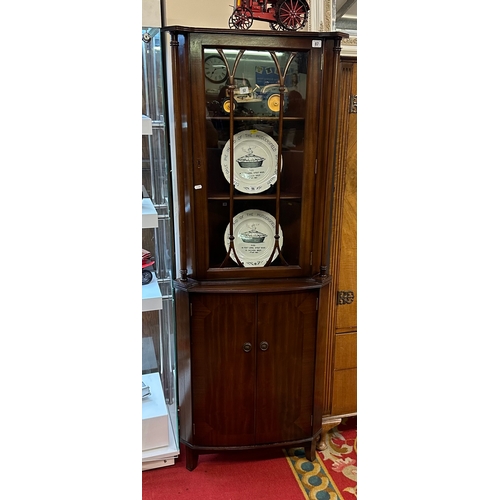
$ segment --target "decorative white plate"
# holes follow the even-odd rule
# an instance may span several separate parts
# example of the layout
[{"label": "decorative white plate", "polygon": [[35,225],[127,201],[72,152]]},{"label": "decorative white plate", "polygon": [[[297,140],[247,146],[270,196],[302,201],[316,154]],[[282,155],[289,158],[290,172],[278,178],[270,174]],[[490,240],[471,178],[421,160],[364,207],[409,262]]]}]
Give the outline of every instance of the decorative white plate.
[{"label": "decorative white plate", "polygon": [[[255,209],[256,210],[247,210],[240,213],[233,218],[234,247],[237,255],[241,262],[246,267],[263,267],[267,262],[274,250],[272,262],[278,257],[278,250],[274,248],[276,219],[267,212]],[[229,250],[230,240],[229,242],[230,226],[228,223],[225,233],[224,238],[226,250]],[[279,247],[283,248],[283,234],[280,226],[279,229]],[[232,251],[230,257],[236,262]]]},{"label": "decorative white plate", "polygon": [[[234,144],[234,186],[238,191],[249,194],[255,193],[259,193],[266,190],[276,182],[277,178],[278,152],[278,144],[267,134],[258,130],[253,129],[240,132],[233,136]],[[224,176],[229,183],[230,181],[230,146],[231,140],[228,140],[224,146],[221,158],[221,164]]]}]

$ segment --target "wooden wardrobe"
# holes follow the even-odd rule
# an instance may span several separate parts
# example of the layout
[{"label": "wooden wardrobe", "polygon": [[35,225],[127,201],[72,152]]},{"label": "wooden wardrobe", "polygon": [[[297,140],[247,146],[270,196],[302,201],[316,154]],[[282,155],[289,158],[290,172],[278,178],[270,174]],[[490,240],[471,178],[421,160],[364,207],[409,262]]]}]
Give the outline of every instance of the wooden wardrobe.
[{"label": "wooden wardrobe", "polygon": [[339,150],[338,161],[334,183],[334,209],[331,233],[331,242],[330,271],[333,277],[333,284],[331,288],[327,340],[323,427],[322,436],[317,449],[323,449],[327,446],[324,441],[326,433],[341,422],[342,418],[357,415],[357,181],[357,116],[356,112],[357,80],[357,58],[341,58],[339,125],[338,145]]}]

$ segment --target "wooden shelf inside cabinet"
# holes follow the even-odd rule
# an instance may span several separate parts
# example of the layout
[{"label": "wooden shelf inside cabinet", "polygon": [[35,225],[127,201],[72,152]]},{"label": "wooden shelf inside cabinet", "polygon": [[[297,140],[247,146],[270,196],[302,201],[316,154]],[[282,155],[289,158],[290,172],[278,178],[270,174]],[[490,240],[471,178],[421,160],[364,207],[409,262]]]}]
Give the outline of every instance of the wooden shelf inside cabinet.
[{"label": "wooden shelf inside cabinet", "polygon": [[142,115],[142,135],[152,135],[152,122],[151,118],[147,117],[146,115]]},{"label": "wooden shelf inside cabinet", "polygon": [[142,285],[142,311],[144,312],[158,310],[162,310],[162,297],[161,293],[157,279],[156,275],[153,271],[153,278],[151,282],[146,285]]},{"label": "wooden shelf inside cabinet", "polygon": [[[265,200],[269,200],[273,201],[276,199],[275,195],[253,195],[234,195],[233,199],[237,201],[248,201]],[[214,200],[225,201],[229,202],[230,198],[226,193],[215,193],[207,196],[207,200]],[[291,194],[282,194],[280,197],[281,200],[296,200],[300,201],[301,198],[300,193],[295,193]]]},{"label": "wooden shelf inside cabinet", "polygon": [[158,215],[156,210],[150,198],[142,198],[142,229],[149,228],[154,228],[158,227]]}]

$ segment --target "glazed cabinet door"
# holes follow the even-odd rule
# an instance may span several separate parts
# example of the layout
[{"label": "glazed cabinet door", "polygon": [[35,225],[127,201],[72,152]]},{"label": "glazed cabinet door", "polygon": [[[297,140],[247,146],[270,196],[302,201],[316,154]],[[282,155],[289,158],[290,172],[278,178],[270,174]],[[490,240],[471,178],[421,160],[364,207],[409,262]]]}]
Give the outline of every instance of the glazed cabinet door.
[{"label": "glazed cabinet door", "polygon": [[255,418],[254,414],[255,400],[256,353],[255,344],[256,314],[256,296],[252,294],[193,294],[191,298],[191,342],[193,425],[193,434],[194,444],[202,446],[226,446],[254,444]]},{"label": "glazed cabinet door", "polygon": [[186,242],[195,256],[192,275],[197,279],[254,278],[260,277],[273,278],[309,276],[318,272],[322,219],[315,220],[316,203],[322,203],[316,195],[318,146],[329,139],[320,133],[322,40],[317,48],[306,38],[263,37],[248,38],[244,47],[236,45],[241,40],[225,35],[198,38],[192,33],[189,48],[189,61],[191,117],[191,147],[187,162],[190,167],[186,175],[192,184],[192,227],[196,229]]},{"label": "glazed cabinet door", "polygon": [[258,362],[257,377],[256,431],[257,441],[263,443],[306,439],[312,435],[312,426],[317,310],[318,291],[277,294],[260,294],[258,301],[258,315],[257,358]]}]

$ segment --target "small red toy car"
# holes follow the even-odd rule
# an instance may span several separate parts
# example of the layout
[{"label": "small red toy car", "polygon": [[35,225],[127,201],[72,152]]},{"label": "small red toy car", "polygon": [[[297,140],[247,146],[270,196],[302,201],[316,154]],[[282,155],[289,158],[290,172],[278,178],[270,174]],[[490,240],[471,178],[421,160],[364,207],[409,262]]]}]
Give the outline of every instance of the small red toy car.
[{"label": "small red toy car", "polygon": [[152,257],[150,252],[148,250],[142,249],[142,285],[148,284],[153,280],[153,275],[152,270],[146,269],[154,265],[155,262]]}]

